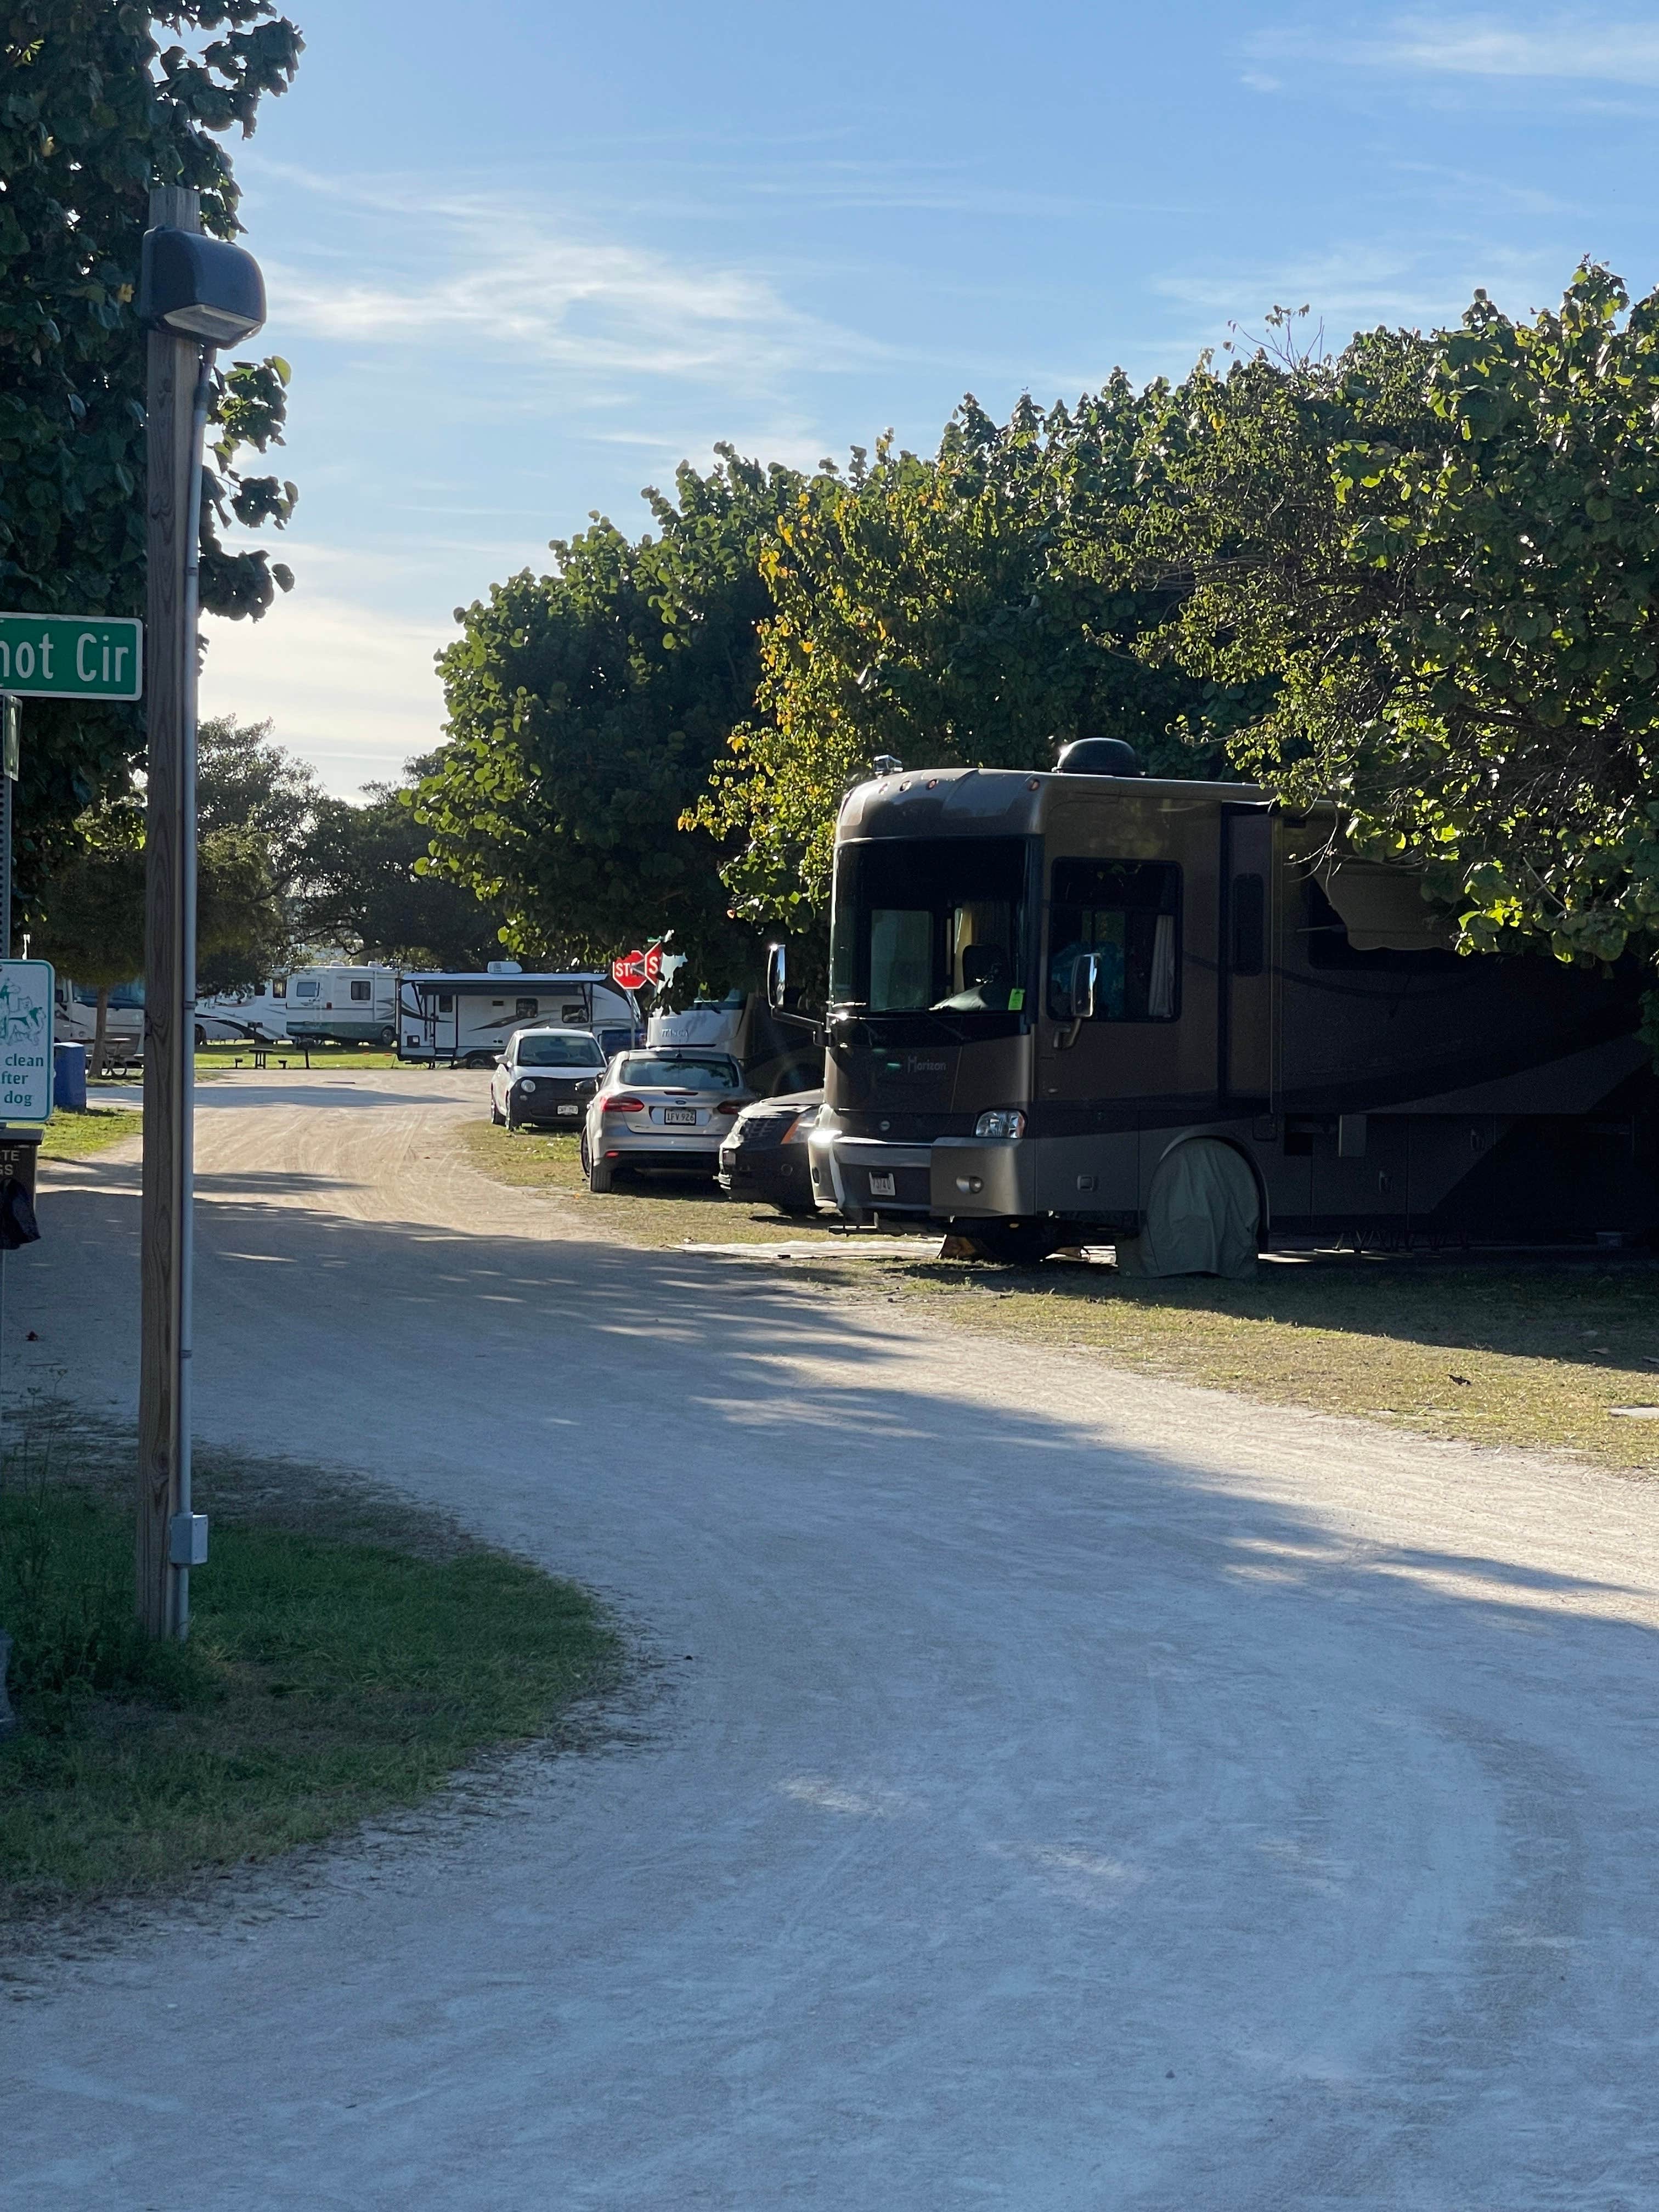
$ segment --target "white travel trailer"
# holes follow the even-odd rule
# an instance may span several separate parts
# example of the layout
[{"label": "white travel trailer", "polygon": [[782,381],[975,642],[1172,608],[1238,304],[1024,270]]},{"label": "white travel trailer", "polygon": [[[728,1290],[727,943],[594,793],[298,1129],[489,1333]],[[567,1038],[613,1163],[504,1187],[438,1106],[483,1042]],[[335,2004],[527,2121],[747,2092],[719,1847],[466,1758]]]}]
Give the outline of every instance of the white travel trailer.
[{"label": "white travel trailer", "polygon": [[526,972],[514,963],[493,963],[485,972],[415,971],[398,975],[398,1059],[432,1065],[493,1066],[515,1030],[530,1024],[591,1030],[608,1056],[637,1043],[641,1032],[633,1000],[605,975],[595,971]]},{"label": "white travel trailer", "polygon": [[[113,987],[109,992],[105,1029],[105,1059],[118,1064],[138,1060],[143,1051],[144,991],[141,978]],[[58,1042],[82,1042],[91,1049],[96,1030],[97,989],[59,973],[55,981],[54,1038]]]},{"label": "white travel trailer", "polygon": [[198,1042],[247,1040],[257,1042],[278,1042],[287,1036],[287,977],[278,976],[264,980],[245,990],[222,994],[198,1000]]},{"label": "white travel trailer", "polygon": [[394,969],[372,964],[314,966],[292,971],[286,980],[286,1035],[294,1042],[370,1043],[390,1048],[398,1042],[398,979]]}]

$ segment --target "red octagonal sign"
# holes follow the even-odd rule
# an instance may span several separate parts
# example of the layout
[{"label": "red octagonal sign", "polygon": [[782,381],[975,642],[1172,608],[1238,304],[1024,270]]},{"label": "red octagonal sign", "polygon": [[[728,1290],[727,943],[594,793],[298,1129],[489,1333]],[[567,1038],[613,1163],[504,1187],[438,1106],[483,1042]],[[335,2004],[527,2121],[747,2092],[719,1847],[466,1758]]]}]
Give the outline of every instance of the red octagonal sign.
[{"label": "red octagonal sign", "polygon": [[647,980],[647,957],[641,951],[633,951],[613,960],[611,969],[612,978],[620,988],[629,992],[642,988]]}]

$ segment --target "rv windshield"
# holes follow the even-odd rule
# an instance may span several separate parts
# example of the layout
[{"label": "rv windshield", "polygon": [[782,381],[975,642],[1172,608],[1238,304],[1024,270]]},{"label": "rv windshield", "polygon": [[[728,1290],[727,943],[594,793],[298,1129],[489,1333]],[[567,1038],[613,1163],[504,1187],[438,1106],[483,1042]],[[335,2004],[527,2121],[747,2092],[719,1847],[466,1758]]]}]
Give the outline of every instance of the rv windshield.
[{"label": "rv windshield", "polygon": [[956,1016],[1018,1013],[1025,1006],[1027,983],[1025,884],[1028,845],[1018,837],[873,841],[844,845],[837,854],[831,936],[830,1002],[875,1014],[930,1012]]},{"label": "rv windshield", "polygon": [[517,1060],[520,1066],[538,1067],[592,1066],[603,1064],[604,1055],[596,1040],[590,1036],[577,1036],[533,1033],[520,1034],[517,1045]]}]

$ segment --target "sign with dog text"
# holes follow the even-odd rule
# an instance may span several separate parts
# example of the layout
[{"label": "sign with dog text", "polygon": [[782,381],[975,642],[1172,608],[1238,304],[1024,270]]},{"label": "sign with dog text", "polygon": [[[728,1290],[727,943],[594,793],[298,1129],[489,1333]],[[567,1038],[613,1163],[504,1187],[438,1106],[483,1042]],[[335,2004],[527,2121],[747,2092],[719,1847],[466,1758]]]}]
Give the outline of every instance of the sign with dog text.
[{"label": "sign with dog text", "polygon": [[52,1097],[54,970],[48,962],[30,959],[0,961],[0,1119],[42,1122],[51,1117]]}]

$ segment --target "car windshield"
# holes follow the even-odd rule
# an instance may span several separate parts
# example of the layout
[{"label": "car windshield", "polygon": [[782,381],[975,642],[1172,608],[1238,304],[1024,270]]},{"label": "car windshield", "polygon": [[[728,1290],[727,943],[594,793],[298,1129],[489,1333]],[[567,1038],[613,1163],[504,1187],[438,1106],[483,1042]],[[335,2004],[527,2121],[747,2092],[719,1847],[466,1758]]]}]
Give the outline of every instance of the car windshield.
[{"label": "car windshield", "polygon": [[929,1012],[958,1014],[1019,1012],[1026,1004],[1025,842],[1013,837],[874,841],[844,845],[837,854],[832,927],[830,997],[832,1004],[864,1007],[870,1014]]},{"label": "car windshield", "polygon": [[643,1054],[627,1056],[619,1072],[619,1082],[630,1086],[653,1086],[698,1090],[734,1091],[742,1088],[742,1078],[734,1060],[721,1055],[674,1057]]},{"label": "car windshield", "polygon": [[588,1036],[521,1035],[517,1044],[517,1061],[520,1066],[544,1067],[596,1066],[603,1063],[603,1055],[596,1040]]}]

